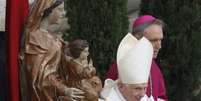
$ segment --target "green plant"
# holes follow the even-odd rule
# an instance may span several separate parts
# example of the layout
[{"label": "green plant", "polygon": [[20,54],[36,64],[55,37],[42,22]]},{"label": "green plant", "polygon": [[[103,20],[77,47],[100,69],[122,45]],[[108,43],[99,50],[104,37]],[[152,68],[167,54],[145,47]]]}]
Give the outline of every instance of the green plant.
[{"label": "green plant", "polygon": [[68,24],[69,23],[71,28],[68,31],[69,35],[64,36],[65,40],[69,41],[73,40],[77,38],[85,39],[89,42],[90,46],[90,53],[93,60],[99,76],[103,79],[104,79],[105,74],[104,74],[108,68],[111,62],[115,59],[117,47],[121,39],[127,32],[128,27],[127,8],[127,0],[75,0],[66,0],[66,8],[68,20]]}]

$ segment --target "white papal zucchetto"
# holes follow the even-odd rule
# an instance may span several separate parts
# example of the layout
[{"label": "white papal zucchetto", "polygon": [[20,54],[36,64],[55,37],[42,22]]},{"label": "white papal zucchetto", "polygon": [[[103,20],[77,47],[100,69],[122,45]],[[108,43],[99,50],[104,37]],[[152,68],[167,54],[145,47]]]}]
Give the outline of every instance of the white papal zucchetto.
[{"label": "white papal zucchetto", "polygon": [[153,53],[153,48],[151,43],[144,37],[142,38],[138,41],[133,35],[129,34],[127,34],[123,39],[120,44],[117,53],[117,61],[119,77],[123,84],[136,84],[147,83],[149,77],[151,65]]}]

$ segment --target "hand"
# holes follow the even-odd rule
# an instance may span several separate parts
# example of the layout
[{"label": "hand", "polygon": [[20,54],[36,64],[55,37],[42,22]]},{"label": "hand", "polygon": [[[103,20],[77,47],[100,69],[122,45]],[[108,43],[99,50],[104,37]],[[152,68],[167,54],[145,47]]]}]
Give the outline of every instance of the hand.
[{"label": "hand", "polygon": [[65,60],[67,61],[69,61],[73,58],[71,56],[65,55]]},{"label": "hand", "polygon": [[64,92],[65,96],[67,96],[70,100],[75,101],[78,99],[80,99],[84,98],[84,92],[82,90],[75,88],[65,88]]}]

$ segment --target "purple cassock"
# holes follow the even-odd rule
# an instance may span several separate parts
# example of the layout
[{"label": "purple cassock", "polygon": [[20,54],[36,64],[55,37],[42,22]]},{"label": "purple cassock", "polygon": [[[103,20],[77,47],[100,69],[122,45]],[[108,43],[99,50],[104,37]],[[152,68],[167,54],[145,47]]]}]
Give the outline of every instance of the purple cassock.
[{"label": "purple cassock", "polygon": [[[153,95],[155,101],[157,101],[158,98],[165,99],[163,100],[168,101],[166,94],[166,90],[163,76],[159,68],[159,67],[154,59],[152,60],[151,71],[151,77],[150,75],[151,79],[149,81],[146,94],[149,96],[152,94],[152,97]],[[113,63],[109,69],[109,70],[106,75],[106,78],[109,78],[115,80],[119,77],[118,76],[117,64],[118,63],[114,62]]]}]

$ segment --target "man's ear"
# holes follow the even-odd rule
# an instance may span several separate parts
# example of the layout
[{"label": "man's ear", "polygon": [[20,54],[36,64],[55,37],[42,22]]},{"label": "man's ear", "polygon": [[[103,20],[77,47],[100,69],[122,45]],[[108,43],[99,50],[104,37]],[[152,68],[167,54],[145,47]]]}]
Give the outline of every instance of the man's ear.
[{"label": "man's ear", "polygon": [[122,91],[124,86],[122,82],[117,82],[117,85],[120,91]]},{"label": "man's ear", "polygon": [[142,32],[137,32],[139,33],[132,34],[135,38],[136,36],[136,39],[140,40],[143,36],[144,33]]}]

